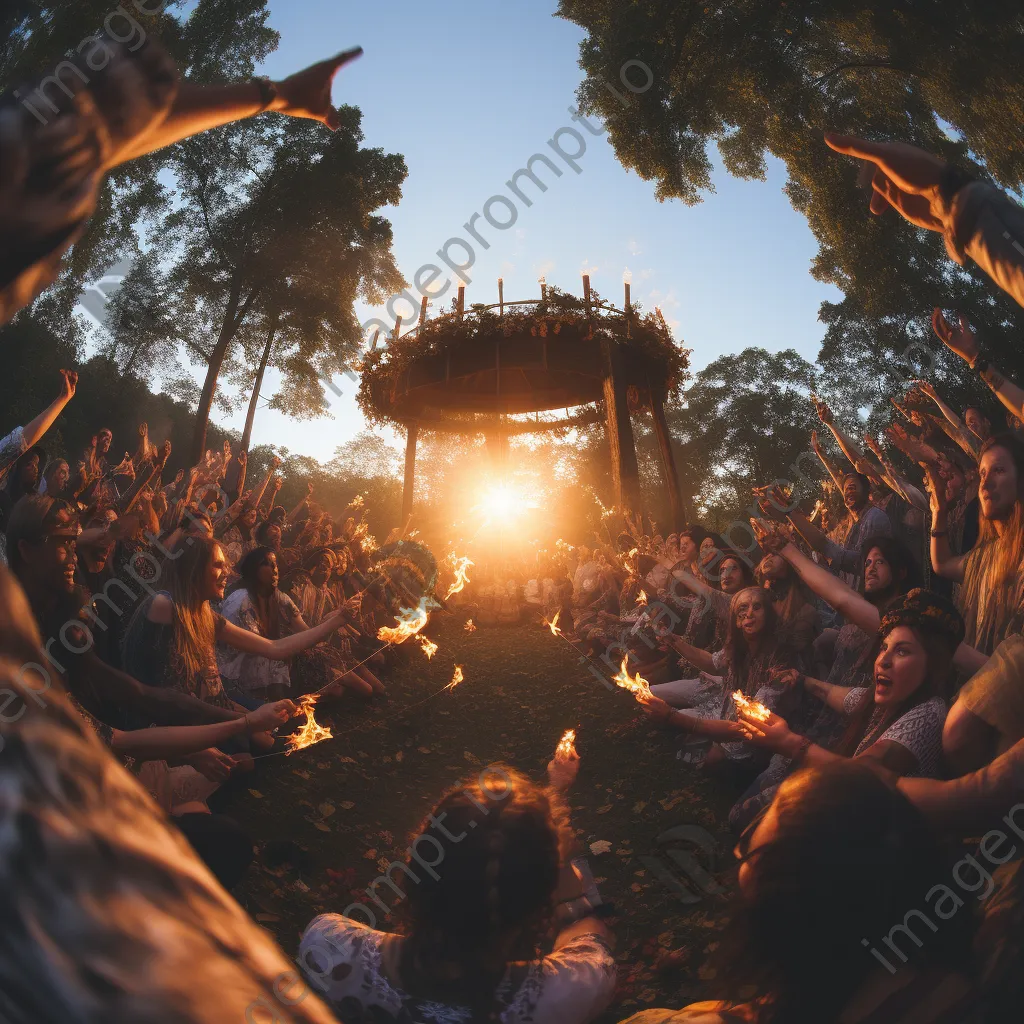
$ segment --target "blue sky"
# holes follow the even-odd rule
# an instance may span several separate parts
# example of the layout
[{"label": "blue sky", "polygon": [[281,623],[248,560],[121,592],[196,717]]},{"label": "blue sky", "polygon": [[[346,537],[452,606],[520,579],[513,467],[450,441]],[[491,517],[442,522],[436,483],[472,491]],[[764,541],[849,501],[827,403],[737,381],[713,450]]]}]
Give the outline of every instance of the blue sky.
[{"label": "blue sky", "polygon": [[[271,0],[271,25],[282,34],[279,46],[262,71],[276,79],[352,45],[364,46],[365,55],[337,76],[333,98],[362,108],[365,144],[404,154],[410,171],[400,206],[383,211],[393,224],[395,258],[407,281],[451,236],[468,236],[462,225],[494,194],[510,192],[504,184],[537,151],[553,156],[547,144],[561,126],[572,127],[570,111],[582,73],[577,64],[580,29],[554,16],[555,0],[478,0],[444,10],[405,0],[379,0],[371,4],[317,0]],[[691,349],[695,370],[722,354],[757,344],[773,351],[791,346],[813,361],[823,332],[816,315],[821,300],[839,298],[838,290],[815,282],[807,271],[817,246],[808,228],[782,192],[782,164],[771,164],[767,182],[740,182],[719,169],[715,175],[716,191],[697,207],[655,201],[653,185],[620,167],[607,140],[584,132],[587,146],[578,175],[556,159],[564,172],[559,179],[539,167],[551,186],[543,195],[524,185],[536,201],[529,209],[520,201],[516,225],[503,232],[477,222],[492,248],[477,247],[466,302],[496,302],[498,276],[504,277],[506,299],[538,297],[538,278],[580,294],[582,270],[589,268],[594,288],[621,305],[624,271],[632,272],[632,301],[661,308],[676,333]],[[338,378],[343,395],[332,402],[332,419],[298,423],[261,408],[254,429],[254,443],[271,443],[324,460],[365,425],[354,401],[355,383]],[[267,379],[263,395],[271,396],[274,381]],[[575,141],[564,135],[562,145],[569,152]],[[360,309],[363,321],[375,311]]]}]

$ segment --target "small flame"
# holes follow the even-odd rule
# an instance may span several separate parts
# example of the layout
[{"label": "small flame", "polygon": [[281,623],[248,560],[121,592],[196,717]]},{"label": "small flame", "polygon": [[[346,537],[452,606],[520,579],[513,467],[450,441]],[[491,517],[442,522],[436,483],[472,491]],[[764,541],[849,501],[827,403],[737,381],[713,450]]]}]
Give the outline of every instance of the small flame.
[{"label": "small flame", "polygon": [[456,665],[454,671],[452,678],[448,685],[444,688],[449,692],[453,690],[462,682],[464,678],[462,666]]},{"label": "small flame", "polygon": [[757,701],[751,700],[744,695],[740,690],[733,692],[732,697],[737,709],[748,717],[759,722],[765,722],[771,717],[771,711],[763,704]]},{"label": "small flame", "polygon": [[648,603],[648,598],[645,591],[642,588],[637,595],[637,604],[641,606],[646,606]]},{"label": "small flame", "polygon": [[365,502],[362,494],[357,494],[349,503],[346,507],[346,509],[350,509],[357,510],[364,507]]},{"label": "small flame", "polygon": [[466,622],[464,626],[464,630],[468,633],[474,632],[477,628],[470,617]]},{"label": "small flame", "polygon": [[562,634],[561,628],[557,625],[560,615],[560,610],[555,613],[553,620],[548,621],[546,618],[542,623],[549,628],[552,634],[557,637]]},{"label": "small flame", "polygon": [[467,569],[475,564],[467,557],[461,556],[455,556],[453,553],[450,558],[455,574],[455,579],[449,588],[445,596],[446,600],[455,594],[461,592],[469,580],[467,573]]},{"label": "small flame", "polygon": [[395,627],[381,627],[377,634],[378,639],[393,644],[400,644],[412,636],[416,635],[427,623],[429,616],[430,597],[425,595],[420,601],[416,608],[400,608]]},{"label": "small flame", "polygon": [[306,694],[298,701],[298,713],[306,713],[306,721],[302,728],[286,738],[286,750],[288,754],[298,751],[333,737],[331,730],[317,723],[314,716],[314,708],[318,698],[318,694]]},{"label": "small flame", "polygon": [[425,654],[428,660],[431,659],[438,649],[438,645],[424,636],[420,635],[415,639],[420,643]]},{"label": "small flame", "polygon": [[378,550],[378,545],[374,535],[367,534],[360,539],[360,547],[364,553],[371,554]]},{"label": "small flame", "polygon": [[575,730],[570,729],[565,732],[562,737],[556,748],[555,755],[555,761],[565,761],[578,756],[575,747]]},{"label": "small flame", "polygon": [[628,671],[628,655],[623,657],[619,672],[612,680],[616,685],[633,693],[637,701],[642,704],[647,703],[653,696],[648,682],[638,672],[635,677],[631,677]]}]

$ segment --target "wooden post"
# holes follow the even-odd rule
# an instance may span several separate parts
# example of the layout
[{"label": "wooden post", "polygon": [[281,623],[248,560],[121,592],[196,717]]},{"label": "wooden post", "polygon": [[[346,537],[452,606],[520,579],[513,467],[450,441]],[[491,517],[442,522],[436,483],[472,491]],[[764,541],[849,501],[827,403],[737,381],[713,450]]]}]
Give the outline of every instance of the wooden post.
[{"label": "wooden post", "polygon": [[601,346],[604,369],[603,391],[606,408],[608,437],[611,459],[613,489],[617,505],[632,511],[639,508],[640,494],[638,464],[625,384],[621,367],[621,359],[616,345],[608,340],[603,340]]},{"label": "wooden post", "polygon": [[465,308],[465,285],[461,283],[458,287],[457,300],[457,308],[458,318],[463,319]]},{"label": "wooden post", "polygon": [[407,521],[412,514],[415,479],[415,464],[418,427],[416,423],[410,423],[407,427],[407,438],[403,498],[403,509],[402,514],[403,520]]},{"label": "wooden post", "polygon": [[546,300],[546,278],[542,277],[539,281],[541,288],[541,300],[544,301]]},{"label": "wooden post", "polygon": [[584,295],[587,319],[589,324],[591,317],[591,289],[590,274],[584,274],[582,279],[583,283]]},{"label": "wooden post", "polygon": [[631,285],[628,281],[624,283],[625,297],[626,338],[631,338]]},{"label": "wooden post", "polygon": [[503,278],[499,277],[498,282],[498,290],[500,313],[503,318],[504,310],[503,287]]},{"label": "wooden post", "polygon": [[376,349],[380,333],[380,329],[378,326],[372,339],[369,351],[373,353]]},{"label": "wooden post", "polygon": [[427,317],[428,298],[424,295],[422,298],[418,326],[421,328],[426,323]]},{"label": "wooden post", "polygon": [[682,495],[677,467],[671,445],[671,438],[664,410],[664,393],[651,391],[651,405],[654,430],[661,455],[664,484],[668,492],[674,532],[683,529],[689,519],[688,504]]},{"label": "wooden post", "polygon": [[395,327],[393,333],[393,340],[398,340],[400,333],[400,329],[402,325],[403,319],[400,314],[396,318],[396,322]]}]

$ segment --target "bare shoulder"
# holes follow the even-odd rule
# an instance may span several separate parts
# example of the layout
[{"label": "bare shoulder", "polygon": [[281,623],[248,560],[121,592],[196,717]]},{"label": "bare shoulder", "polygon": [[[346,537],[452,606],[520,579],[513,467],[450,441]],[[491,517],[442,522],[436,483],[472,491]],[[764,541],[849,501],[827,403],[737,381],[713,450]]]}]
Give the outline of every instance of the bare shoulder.
[{"label": "bare shoulder", "polygon": [[173,620],[173,603],[167,595],[161,594],[157,594],[153,599],[147,613],[147,618],[152,622],[165,625],[170,625]]}]

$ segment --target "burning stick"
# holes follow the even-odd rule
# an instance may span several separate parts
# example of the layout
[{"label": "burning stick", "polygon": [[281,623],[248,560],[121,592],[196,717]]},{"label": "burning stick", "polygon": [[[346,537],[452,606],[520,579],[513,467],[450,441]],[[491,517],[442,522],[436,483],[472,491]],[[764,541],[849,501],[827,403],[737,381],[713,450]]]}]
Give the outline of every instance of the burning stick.
[{"label": "burning stick", "polygon": [[462,591],[469,580],[467,573],[468,568],[476,564],[467,557],[452,554],[450,557],[455,574],[455,579],[445,595],[445,600]]},{"label": "burning stick", "polygon": [[653,696],[652,692],[648,683],[638,672],[634,678],[630,676],[628,670],[628,655],[623,657],[619,672],[612,680],[616,685],[633,693],[637,701],[642,704],[646,704]]},{"label": "burning stick", "polygon": [[732,698],[738,711],[757,722],[767,722],[771,715],[771,711],[766,706],[759,702],[749,699],[739,690],[732,693]]},{"label": "burning stick", "polygon": [[297,714],[305,712],[306,722],[299,730],[285,738],[285,749],[257,756],[252,759],[281,755],[289,756],[293,753],[332,738],[333,734],[328,727],[320,725],[316,720],[314,714],[314,708],[319,697],[318,693],[302,695],[298,703]]},{"label": "burning stick", "polygon": [[556,748],[555,755],[555,760],[564,762],[578,756],[575,747],[575,730],[570,729],[565,732],[562,737]]},{"label": "burning stick", "polygon": [[442,693],[446,691],[452,691],[462,682],[464,678],[462,666],[456,665],[453,674],[451,681],[443,687],[419,701],[400,710],[403,711],[408,711],[419,706]]},{"label": "burning stick", "polygon": [[464,630],[468,633],[475,632],[477,628],[470,617],[466,622],[464,626]]}]

